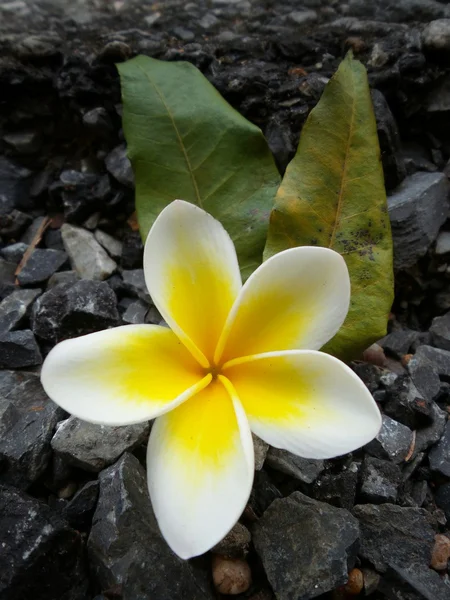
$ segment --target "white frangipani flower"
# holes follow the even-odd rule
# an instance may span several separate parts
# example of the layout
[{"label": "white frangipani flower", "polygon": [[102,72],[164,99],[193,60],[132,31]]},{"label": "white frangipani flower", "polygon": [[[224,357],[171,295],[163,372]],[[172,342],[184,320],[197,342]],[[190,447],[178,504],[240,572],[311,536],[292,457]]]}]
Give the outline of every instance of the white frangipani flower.
[{"label": "white frangipani flower", "polygon": [[160,528],[171,549],[184,559],[204,553],[221,540],[238,520],[247,502],[253,481],[254,460],[251,430],[269,444],[307,458],[324,459],[347,453],[371,441],[381,426],[380,412],[365,385],[343,362],[317,350],[337,332],[346,317],[350,296],[349,274],[343,258],[333,250],[317,247],[298,247],[281,252],[264,262],[242,286],[234,245],[222,225],[202,209],[183,201],[175,201],[162,211],[150,231],[145,245],[144,266],[146,282],[153,301],[171,329],[152,325],[127,325],[58,343],[46,358],[42,371],[42,383],[48,395],[65,410],[87,421],[109,425],[124,425],[156,418],[148,445],[147,463],[149,492]]}]

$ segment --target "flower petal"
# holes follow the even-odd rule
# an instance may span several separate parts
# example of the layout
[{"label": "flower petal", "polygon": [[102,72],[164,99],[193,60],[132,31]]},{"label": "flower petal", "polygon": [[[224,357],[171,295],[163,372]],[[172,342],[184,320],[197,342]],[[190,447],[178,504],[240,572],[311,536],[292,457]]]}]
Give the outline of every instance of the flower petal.
[{"label": "flower petal", "polygon": [[231,311],[216,351],[215,363],[224,362],[237,357],[275,351],[305,348],[318,349],[336,333],[342,324],[348,311],[350,296],[350,281],[347,267],[343,258],[334,251],[319,247],[298,247],[281,252],[263,263],[249,278],[242,289]]},{"label": "flower petal", "polygon": [[187,202],[176,200],[164,209],[157,218],[147,238],[144,254],[144,269],[147,286],[153,301],[165,320],[205,368],[213,357],[216,345],[229,312],[238,294],[242,284],[234,245],[228,234],[220,223],[203,210]]},{"label": "flower petal", "polygon": [[122,425],[146,421],[169,410],[209,383],[211,376],[204,377],[204,372],[172,331],[164,327],[149,325],[127,325],[64,341],[54,347],[45,360],[41,374],[42,384],[49,397],[67,411],[86,421],[110,425]]},{"label": "flower petal", "polygon": [[186,559],[206,552],[223,538],[234,525],[245,508],[251,489],[254,470],[253,442],[247,420],[239,402],[231,399],[222,382],[223,378],[219,377],[206,388],[172,411],[156,420],[150,436],[147,456],[148,484],[154,510],[162,533],[172,550],[181,557]]},{"label": "flower petal", "polygon": [[345,454],[367,443],[375,437],[381,426],[381,417],[377,406],[367,388],[352,370],[339,360],[327,354],[316,351],[300,350],[296,351],[277,352],[235,360],[223,366],[223,373],[232,383],[248,417],[252,431],[272,446],[288,450],[306,458],[323,459]]}]

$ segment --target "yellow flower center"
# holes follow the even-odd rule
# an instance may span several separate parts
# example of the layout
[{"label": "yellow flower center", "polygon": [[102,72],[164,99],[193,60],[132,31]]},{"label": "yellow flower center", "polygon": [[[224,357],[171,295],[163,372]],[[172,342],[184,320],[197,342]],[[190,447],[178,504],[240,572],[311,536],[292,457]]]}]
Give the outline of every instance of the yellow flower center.
[{"label": "yellow flower center", "polygon": [[217,376],[221,373],[221,369],[222,365],[216,365],[212,360],[209,367],[205,369],[205,376],[209,373],[211,373],[213,380],[217,378]]}]

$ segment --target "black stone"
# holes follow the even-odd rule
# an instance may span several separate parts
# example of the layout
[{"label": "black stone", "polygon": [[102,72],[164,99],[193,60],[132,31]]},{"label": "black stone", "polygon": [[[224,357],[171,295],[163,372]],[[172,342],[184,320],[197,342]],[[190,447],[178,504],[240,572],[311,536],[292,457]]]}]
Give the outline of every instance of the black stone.
[{"label": "black stone", "polygon": [[449,196],[450,185],[446,177],[441,173],[428,173],[418,172],[406,178],[400,186],[388,198],[388,206],[392,229],[394,248],[394,265],[397,270],[407,269],[415,264],[427,251],[430,246],[435,240],[440,229],[447,217],[449,206]]},{"label": "black stone", "polygon": [[13,292],[4,298],[0,304],[0,335],[6,332],[20,327],[26,320],[30,313],[32,305],[35,300],[41,293],[41,289],[27,290],[22,290],[18,289]]},{"label": "black stone", "polygon": [[423,396],[417,389],[408,375],[398,377],[392,386],[388,389],[387,396],[387,400],[384,405],[384,410],[387,415],[412,429],[416,429],[421,426],[428,424],[430,420],[431,411],[430,407],[431,401]]},{"label": "black stone", "polygon": [[361,498],[366,502],[371,503],[396,502],[399,488],[402,479],[399,467],[391,462],[372,457],[365,457],[361,471]]},{"label": "black stone", "polygon": [[369,504],[357,505],[352,511],[359,521],[361,531],[359,556],[374,566],[376,570],[382,573],[392,564],[405,567],[414,562],[426,565],[430,564],[432,546],[434,542],[434,532],[429,522],[428,513],[423,509],[402,507],[387,503],[378,505]]},{"label": "black stone", "polygon": [[359,469],[359,464],[353,461],[350,465],[338,473],[328,472],[322,475],[314,484],[312,492],[312,496],[317,500],[330,504],[339,508],[343,508],[348,510],[352,509],[355,503],[355,499],[358,481]]},{"label": "black stone", "polygon": [[144,422],[122,426],[113,426],[96,424],[81,420],[73,415],[66,420],[59,424],[51,443],[53,450],[69,463],[81,469],[91,472],[98,472],[116,461],[126,451],[131,451],[148,440],[149,430],[148,422]]},{"label": "black stone", "polygon": [[434,318],[430,327],[431,341],[431,345],[435,347],[450,351],[450,311],[444,315],[439,317]]},{"label": "black stone", "polygon": [[130,161],[129,161],[125,145],[120,145],[115,148],[109,153],[105,159],[106,168],[111,175],[118,181],[127,187],[134,189],[134,176]]},{"label": "black stone", "polygon": [[400,359],[404,355],[408,353],[411,346],[417,337],[417,332],[407,329],[403,329],[401,330],[393,331],[377,343],[386,351],[384,352]]},{"label": "black stone", "polygon": [[4,397],[3,404],[3,409],[0,413],[0,456],[3,468],[0,473],[0,482],[10,484],[25,489],[42,475],[48,466],[51,455],[51,449],[50,442],[57,424],[64,417],[65,413],[47,397],[43,389],[38,376],[31,373],[7,371],[0,371],[0,398]]},{"label": "black stone", "polygon": [[17,278],[21,286],[31,286],[40,284],[45,282],[66,262],[68,258],[66,253],[62,251],[49,249],[35,249],[29,257],[26,263],[18,275]]},{"label": "black stone", "polygon": [[28,247],[28,245],[21,242],[18,242],[7,246],[0,251],[0,256],[6,260],[12,263],[18,264],[19,263]]},{"label": "black stone", "polygon": [[123,288],[126,294],[132,296],[136,296],[148,304],[151,300],[146,284],[143,269],[136,269],[132,270],[122,270]]},{"label": "black stone", "polygon": [[81,536],[45,504],[36,500],[17,490],[6,486],[0,486],[0,528],[2,540],[0,547],[0,599],[5,600],[78,600],[86,600],[88,591],[88,580],[83,557],[83,546]]},{"label": "black stone", "polygon": [[69,524],[76,529],[85,529],[90,526],[97,503],[99,492],[99,480],[94,480],[85,484],[63,508],[62,514]]},{"label": "black stone", "polygon": [[252,490],[248,503],[249,508],[257,517],[263,514],[274,500],[283,497],[280,491],[273,482],[267,472],[261,469],[256,471],[255,472]]},{"label": "black stone", "polygon": [[0,334],[0,369],[14,369],[38,365],[42,363],[42,358],[39,347],[36,342],[33,332],[30,330],[21,330],[17,331],[11,331]]},{"label": "black stone", "polygon": [[413,440],[413,434],[410,428],[398,422],[386,415],[382,415],[382,426],[376,437],[364,447],[367,453],[375,457],[382,459],[388,459],[397,464],[402,463],[409,451]]},{"label": "black stone", "polygon": [[445,514],[447,521],[450,521],[450,482],[439,486],[436,493],[435,499],[437,506],[443,510]]},{"label": "black stone", "polygon": [[346,583],[349,564],[353,566],[359,533],[357,520],[346,510],[333,507],[305,496],[299,492],[295,492],[288,497],[275,500],[262,517],[252,528],[253,541],[277,600],[305,600],[316,597]]},{"label": "black stone", "polygon": [[34,219],[20,239],[21,242],[30,245],[33,241],[37,233],[42,227],[45,221],[46,221],[46,217],[40,216]]},{"label": "black stone", "polygon": [[415,355],[408,361],[406,368],[415,386],[423,396],[432,400],[436,397],[440,390],[441,384],[439,377],[439,373],[433,362],[426,357],[422,351],[417,351]]},{"label": "black stone", "polygon": [[55,250],[66,251],[62,240],[61,229],[52,229],[48,228],[44,235],[44,241],[46,248]]},{"label": "black stone", "polygon": [[32,326],[35,334],[42,339],[55,342],[65,339],[97,331],[117,325],[119,321],[119,315],[117,310],[115,294],[106,283],[97,281],[81,280],[72,285],[61,284],[53,288],[41,296],[36,302],[33,308]]},{"label": "black stone", "polygon": [[383,94],[378,90],[374,89],[371,93],[374,111],[377,124],[377,130],[379,139],[386,189],[391,190],[400,184],[406,176],[406,170],[403,157],[401,152],[399,131],[393,115]]},{"label": "black stone", "polygon": [[351,366],[355,372],[365,384],[368,387],[369,391],[373,392],[377,390],[380,384],[380,380],[383,374],[383,369],[377,366],[370,363],[358,362],[354,362]]},{"label": "black stone", "polygon": [[270,448],[267,454],[265,463],[270,467],[287,475],[307,484],[313,483],[324,469],[324,464],[323,460],[312,460],[303,458],[284,450],[274,448]]},{"label": "black stone", "polygon": [[88,547],[91,569],[101,589],[107,590],[120,584],[122,600],[213,600],[214,596],[207,583],[207,575],[188,562],[180,559],[170,550],[160,533],[152,510],[147,488],[146,474],[136,457],[126,453],[119,461],[100,474],[100,493],[88,542]]},{"label": "black stone", "polygon": [[393,565],[389,567],[384,575],[379,582],[378,589],[388,600],[448,600],[449,596],[449,587],[446,585],[437,572],[424,565],[413,564],[405,566],[401,566]]},{"label": "black stone", "polygon": [[143,260],[143,245],[141,237],[138,232],[130,232],[124,237],[123,241],[121,261],[121,265],[123,269],[138,269],[142,268]]},{"label": "black stone", "polygon": [[420,360],[427,359],[432,363],[440,377],[450,378],[450,351],[436,348],[427,345],[421,345],[414,356]]},{"label": "black stone", "polygon": [[443,435],[437,444],[430,449],[429,456],[429,460],[431,469],[440,473],[445,476],[450,478],[450,420],[446,425]]},{"label": "black stone", "polygon": [[9,160],[3,156],[0,156],[0,186],[1,194],[5,197],[12,208],[19,209],[29,209],[31,206],[29,199],[29,191],[31,171]]},{"label": "black stone", "polygon": [[61,195],[64,209],[64,214],[67,222],[80,224],[90,215],[101,208],[102,202],[109,196],[111,189],[108,176],[99,177],[95,174],[91,173],[85,173],[73,170],[66,170],[61,173],[60,178],[63,187]]},{"label": "black stone", "polygon": [[6,240],[12,239],[17,240],[32,222],[32,218],[24,212],[15,209],[8,214],[4,215],[0,215],[0,236],[3,236]]},{"label": "black stone", "polygon": [[416,433],[414,455],[415,455],[427,449],[434,444],[439,441],[444,431],[447,418],[447,414],[434,402],[432,401],[430,417],[431,415],[431,420],[430,424],[417,430]]}]

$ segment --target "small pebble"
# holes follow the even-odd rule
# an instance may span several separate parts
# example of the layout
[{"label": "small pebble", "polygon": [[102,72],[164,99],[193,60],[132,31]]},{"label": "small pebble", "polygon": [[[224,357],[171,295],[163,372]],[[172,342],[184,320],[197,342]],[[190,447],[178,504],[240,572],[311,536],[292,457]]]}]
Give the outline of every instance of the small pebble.
[{"label": "small pebble", "polygon": [[231,530],[212,550],[216,554],[229,557],[241,557],[246,555],[251,541],[251,535],[249,531],[245,526],[238,522]]},{"label": "small pebble", "polygon": [[214,585],[217,591],[222,594],[229,595],[236,595],[246,592],[249,588],[252,582],[251,571],[249,565],[245,560],[237,558],[228,558],[218,555],[213,555],[212,564],[212,573]]},{"label": "small pebble", "polygon": [[447,565],[450,558],[450,538],[443,534],[437,534],[435,537],[435,542],[433,547],[431,561],[430,566],[437,571],[443,571],[447,569]]},{"label": "small pebble", "polygon": [[349,594],[355,596],[361,593],[364,585],[364,579],[363,574],[361,570],[357,568],[353,568],[348,575],[348,581],[344,587],[345,592]]},{"label": "small pebble", "polygon": [[58,491],[58,497],[61,499],[68,499],[72,497],[76,492],[78,488],[77,484],[72,481]]}]

